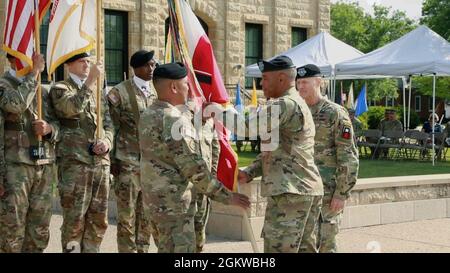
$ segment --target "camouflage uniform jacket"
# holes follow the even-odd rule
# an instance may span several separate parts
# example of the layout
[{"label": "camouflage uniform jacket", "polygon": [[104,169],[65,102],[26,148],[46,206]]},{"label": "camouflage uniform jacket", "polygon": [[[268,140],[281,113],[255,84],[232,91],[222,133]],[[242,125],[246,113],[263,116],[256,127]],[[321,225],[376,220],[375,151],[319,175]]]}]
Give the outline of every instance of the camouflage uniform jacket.
[{"label": "camouflage uniform jacket", "polygon": [[46,160],[33,160],[30,156],[30,147],[39,145],[37,138],[32,128],[32,122],[38,119],[36,94],[37,80],[31,75],[26,76],[22,83],[8,72],[0,79],[0,107],[3,112],[5,121],[4,130],[4,150],[6,163],[21,163],[29,165],[37,165],[50,164],[55,161],[55,145],[59,136],[59,124],[54,114],[54,111],[48,101],[48,91],[42,88],[43,100],[42,98],[43,119],[48,122],[52,129],[52,133],[42,138],[46,155]]},{"label": "camouflage uniform jacket", "polygon": [[[113,88],[107,95],[111,117],[114,124],[115,130],[114,139],[115,143],[114,148],[111,153],[112,159],[111,157],[112,162],[120,161],[139,166],[140,157],[138,127],[138,123],[141,115],[152,103],[157,97],[156,92],[151,88],[150,96],[146,97],[140,89],[136,85],[132,79],[130,79],[121,83]],[[135,95],[135,100],[130,99],[130,93]],[[134,105],[138,105],[136,110]]]},{"label": "camouflage uniform jacket", "polygon": [[220,182],[213,178],[205,162],[200,153],[200,145],[197,139],[196,131],[189,118],[177,108],[166,102],[157,100],[142,114],[139,126],[141,157],[141,182],[145,198],[149,203],[151,213],[162,215],[180,215],[186,213],[195,197],[192,191],[194,186],[197,193],[202,193],[219,202],[228,203],[231,193]]},{"label": "camouflage uniform jacket", "polygon": [[354,141],[352,124],[346,109],[334,103],[323,97],[318,104],[310,107],[314,120],[316,128],[315,145],[315,161],[319,169],[324,185],[325,195],[339,198],[345,200],[350,197],[350,192],[356,183],[359,167],[358,152]]},{"label": "camouflage uniform jacket", "polygon": [[279,107],[279,123],[278,127],[267,124],[268,131],[279,130],[279,143],[274,151],[263,151],[251,165],[244,170],[252,178],[262,175],[262,196],[274,196],[287,193],[293,194],[304,195],[319,196],[323,195],[323,185],[317,167],[314,162],[314,140],[315,130],[314,125],[310,111],[304,100],[301,98],[295,88],[290,88],[284,95],[277,99],[269,101],[269,104],[258,113],[258,119],[263,120],[266,113],[270,121],[271,107]]},{"label": "camouflage uniform jacket", "polygon": [[[109,153],[101,156],[93,156],[89,154],[88,148],[90,144],[95,142],[96,136],[97,119],[96,106],[96,94],[84,85],[80,88],[70,77],[66,80],[55,84],[50,91],[50,95],[56,114],[61,126],[61,140],[58,144],[57,151],[57,156],[66,160],[72,160],[81,162],[87,164],[97,164],[110,165]],[[103,136],[103,140],[109,144],[111,150],[113,146],[113,140],[114,128],[110,116],[107,103],[102,95]]]},{"label": "camouflage uniform jacket", "polygon": [[217,170],[220,153],[220,144],[216,132],[215,133],[214,120],[209,118],[202,127],[200,138],[200,146],[201,154],[207,165],[209,170],[211,170],[212,177],[217,177]]},{"label": "camouflage uniform jacket", "polygon": [[401,131],[403,130],[403,126],[401,122],[397,120],[391,120],[393,121],[385,120],[383,119],[380,123],[378,127],[378,128],[380,131],[381,129],[383,136],[385,131]]}]

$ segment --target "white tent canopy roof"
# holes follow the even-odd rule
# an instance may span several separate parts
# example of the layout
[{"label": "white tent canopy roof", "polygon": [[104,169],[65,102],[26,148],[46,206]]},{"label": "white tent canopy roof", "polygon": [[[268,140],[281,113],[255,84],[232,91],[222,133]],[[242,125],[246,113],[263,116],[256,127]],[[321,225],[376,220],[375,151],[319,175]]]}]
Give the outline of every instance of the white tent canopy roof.
[{"label": "white tent canopy roof", "polygon": [[450,43],[434,32],[426,26],[421,26],[400,38],[380,48],[365,55],[352,60],[342,62],[336,65],[336,73],[338,78],[347,75],[362,75],[366,76],[373,75],[381,75],[399,77],[413,75],[426,75],[435,74],[438,76],[450,75]]},{"label": "white tent canopy roof", "polygon": [[[284,55],[289,57],[293,60],[294,64],[298,67],[308,64],[314,64],[318,66],[325,77],[331,77],[335,64],[348,60],[356,58],[363,55],[363,53],[356,49],[335,38],[330,34],[326,32],[321,32],[321,33],[313,37],[293,48],[270,59],[271,60],[278,56]],[[261,73],[256,63],[246,68],[246,76],[251,77],[261,77]]]}]

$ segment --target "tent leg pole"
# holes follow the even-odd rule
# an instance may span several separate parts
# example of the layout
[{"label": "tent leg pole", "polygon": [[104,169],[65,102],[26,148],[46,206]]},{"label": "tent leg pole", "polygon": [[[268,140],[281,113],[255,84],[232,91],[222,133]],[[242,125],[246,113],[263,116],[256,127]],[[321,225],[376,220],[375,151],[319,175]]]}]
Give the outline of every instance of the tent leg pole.
[{"label": "tent leg pole", "polygon": [[435,121],[434,117],[436,112],[435,106],[436,102],[436,76],[434,73],[433,78],[433,113],[432,132],[432,154],[433,159],[432,161],[434,167],[435,165]]},{"label": "tent leg pole", "polygon": [[407,128],[406,119],[407,121],[406,114],[406,87],[405,89],[406,80],[404,77],[402,83],[403,87],[403,118],[404,124],[403,122],[404,131],[406,131],[408,127]]},{"label": "tent leg pole", "polygon": [[409,98],[408,109],[408,124],[407,128],[410,129],[411,110],[412,90],[412,77],[410,78],[409,89],[409,95],[408,100]]}]

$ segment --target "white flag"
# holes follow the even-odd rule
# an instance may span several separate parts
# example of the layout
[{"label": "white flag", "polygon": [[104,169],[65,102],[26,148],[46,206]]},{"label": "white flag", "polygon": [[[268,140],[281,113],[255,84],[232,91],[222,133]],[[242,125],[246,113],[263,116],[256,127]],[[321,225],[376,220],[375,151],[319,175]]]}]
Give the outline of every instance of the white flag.
[{"label": "white flag", "polygon": [[348,98],[346,106],[349,109],[355,109],[354,96],[353,84],[352,82],[348,96]]},{"label": "white flag", "polygon": [[96,11],[96,0],[55,0],[53,4],[50,20],[48,36],[47,59],[47,67],[49,75],[53,74],[57,67],[64,63],[68,59],[78,54],[90,51],[96,47],[96,32],[97,28]]}]

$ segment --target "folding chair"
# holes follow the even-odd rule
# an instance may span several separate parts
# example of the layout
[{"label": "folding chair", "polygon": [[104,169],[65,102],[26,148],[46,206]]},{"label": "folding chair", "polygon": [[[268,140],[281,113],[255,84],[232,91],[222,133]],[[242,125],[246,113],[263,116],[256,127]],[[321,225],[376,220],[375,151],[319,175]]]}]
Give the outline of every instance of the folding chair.
[{"label": "folding chair", "polygon": [[379,143],[379,141],[381,137],[381,131],[379,130],[370,129],[368,130],[363,131],[362,136],[358,138],[357,145],[360,152],[360,155],[362,155],[362,151],[364,148],[365,155],[368,156],[367,149],[368,147],[372,152],[372,159],[374,154],[373,151],[375,151]]},{"label": "folding chair", "polygon": [[403,139],[404,134],[403,131],[385,131],[383,136],[380,139],[379,143],[375,152],[375,157],[380,152],[382,152],[385,158],[388,159],[390,158],[390,153],[391,149],[394,149],[394,152],[392,158],[393,159],[399,158],[400,153],[401,149],[401,143]]},{"label": "folding chair", "polygon": [[424,151],[425,153],[426,149],[425,145],[429,137],[430,136],[426,133],[415,130],[409,130],[404,133],[404,136],[401,148],[406,159],[411,159],[415,158],[416,154],[419,153],[419,158],[424,156]]}]

